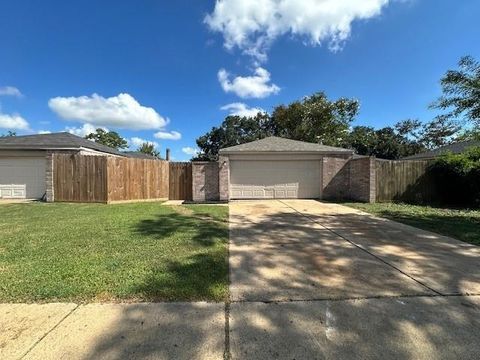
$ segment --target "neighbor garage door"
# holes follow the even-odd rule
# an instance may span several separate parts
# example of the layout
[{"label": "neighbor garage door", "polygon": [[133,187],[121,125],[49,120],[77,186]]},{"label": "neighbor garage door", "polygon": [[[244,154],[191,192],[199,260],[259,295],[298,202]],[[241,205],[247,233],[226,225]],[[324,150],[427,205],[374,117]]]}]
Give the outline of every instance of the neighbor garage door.
[{"label": "neighbor garage door", "polygon": [[44,157],[32,158],[27,158],[19,157],[17,158],[0,158],[0,198],[7,199],[23,198],[32,199],[41,199],[45,192],[45,177],[46,161]]},{"label": "neighbor garage door", "polygon": [[320,161],[316,160],[302,161],[297,160],[293,161],[282,160],[276,161],[266,161],[232,160],[230,163],[230,197],[233,199],[254,199],[277,198],[320,198],[321,180]]}]

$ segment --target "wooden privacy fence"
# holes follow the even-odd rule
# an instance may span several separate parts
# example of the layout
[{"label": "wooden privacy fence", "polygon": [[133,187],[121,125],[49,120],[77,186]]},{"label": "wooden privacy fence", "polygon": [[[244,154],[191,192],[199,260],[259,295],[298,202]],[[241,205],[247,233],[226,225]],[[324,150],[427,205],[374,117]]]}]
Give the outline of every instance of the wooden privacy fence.
[{"label": "wooden privacy fence", "polygon": [[427,203],[435,200],[436,193],[435,182],[429,170],[430,166],[432,162],[427,160],[417,161],[394,161],[376,160],[376,202],[401,201],[419,203]]},{"label": "wooden privacy fence", "polygon": [[169,165],[169,199],[174,200],[185,200],[192,201],[192,164],[189,162],[170,162]]},{"label": "wooden privacy fence", "polygon": [[79,202],[100,202],[107,203],[119,201],[164,199],[168,198],[169,180],[169,169],[168,162],[161,160],[151,160],[115,157],[55,154],[53,159],[54,183],[54,201]]}]

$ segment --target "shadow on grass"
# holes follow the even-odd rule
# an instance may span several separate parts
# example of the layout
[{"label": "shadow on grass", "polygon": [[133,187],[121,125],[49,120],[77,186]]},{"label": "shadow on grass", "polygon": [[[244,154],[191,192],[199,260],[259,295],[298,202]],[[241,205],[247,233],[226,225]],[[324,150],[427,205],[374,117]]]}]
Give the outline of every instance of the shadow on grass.
[{"label": "shadow on grass", "polygon": [[220,301],[227,299],[228,289],[228,263],[226,245],[228,238],[228,227],[226,223],[212,217],[207,213],[184,215],[172,213],[159,215],[154,219],[142,220],[136,227],[135,231],[139,234],[162,240],[171,237],[177,237],[178,246],[188,247],[190,255],[185,257],[180,254],[157,267],[149,269],[149,273],[145,280],[134,288],[132,292],[138,294],[147,301],[199,300]]},{"label": "shadow on grass", "polygon": [[193,214],[189,216],[174,213],[158,215],[155,219],[143,220],[136,225],[135,231],[139,234],[145,236],[152,236],[158,239],[164,239],[175,234],[179,236],[190,237],[195,242],[204,246],[213,246],[222,238],[226,240],[228,237],[228,228],[227,224],[222,222],[206,213]]}]

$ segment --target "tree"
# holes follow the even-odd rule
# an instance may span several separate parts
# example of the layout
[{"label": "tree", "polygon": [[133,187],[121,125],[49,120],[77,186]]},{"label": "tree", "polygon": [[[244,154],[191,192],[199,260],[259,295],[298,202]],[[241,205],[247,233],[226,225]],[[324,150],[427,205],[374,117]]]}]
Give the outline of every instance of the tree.
[{"label": "tree", "polygon": [[461,126],[449,119],[445,117],[438,117],[431,122],[424,124],[424,125],[421,131],[421,136],[419,140],[425,147],[430,149],[439,147],[447,144],[451,142],[454,136],[461,128]]},{"label": "tree", "polygon": [[138,149],[139,152],[150,155],[154,157],[159,158],[160,156],[160,154],[156,149],[154,144],[146,142],[144,142]]},{"label": "tree", "polygon": [[7,134],[4,134],[0,135],[0,137],[12,137],[17,135],[16,132],[12,131],[8,130],[10,131],[7,131]]},{"label": "tree", "polygon": [[447,112],[438,116],[437,119],[442,120],[457,120],[461,119],[472,123],[474,127],[480,127],[480,63],[470,56],[466,56],[461,58],[458,64],[459,70],[449,70],[441,80],[441,83],[443,95],[436,100],[430,107],[434,109],[439,109]]},{"label": "tree", "polygon": [[128,147],[128,144],[126,140],[120,136],[117,132],[113,131],[108,131],[108,132],[101,128],[97,128],[95,133],[91,133],[85,136],[85,138],[110,147],[116,149],[123,149]]},{"label": "tree", "polygon": [[275,136],[311,142],[321,142],[327,145],[340,145],[347,135],[350,124],[358,113],[359,105],[358,100],[342,98],[331,102],[324,93],[320,92],[287,105],[276,106],[271,116],[265,113],[260,113],[253,117],[228,116],[219,127],[214,127],[207,133],[196,140],[197,144],[201,151],[196,160],[209,160],[214,161],[218,159],[218,153],[219,149],[261,139],[268,136]]},{"label": "tree", "polygon": [[360,103],[355,99],[341,98],[331,102],[323,92],[318,92],[299,101],[294,102],[286,106],[282,105],[275,108],[272,114],[273,126],[276,135],[287,138],[310,142],[320,142],[324,144],[333,146],[341,144],[348,133],[349,126],[358,114]]},{"label": "tree", "polygon": [[222,148],[236,145],[264,138],[273,135],[272,125],[270,116],[264,113],[260,113],[253,117],[227,116],[219,127],[214,127],[207,133],[196,140],[197,145],[202,152],[194,159],[199,160],[216,161],[218,158],[218,151]]}]

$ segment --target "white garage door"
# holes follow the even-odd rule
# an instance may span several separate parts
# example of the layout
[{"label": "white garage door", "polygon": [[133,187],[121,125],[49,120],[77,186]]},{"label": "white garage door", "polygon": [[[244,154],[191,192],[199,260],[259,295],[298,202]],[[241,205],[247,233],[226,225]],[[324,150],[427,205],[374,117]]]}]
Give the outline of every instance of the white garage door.
[{"label": "white garage door", "polygon": [[45,182],[45,176],[46,162],[45,158],[0,158],[0,198],[9,199],[21,198],[34,199],[40,199],[44,195],[46,187]]},{"label": "white garage door", "polygon": [[320,198],[321,180],[320,161],[316,160],[308,161],[260,161],[232,160],[230,164],[230,198],[235,199],[290,198]]}]

